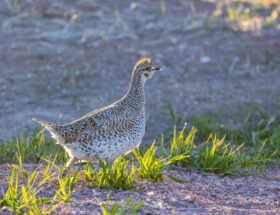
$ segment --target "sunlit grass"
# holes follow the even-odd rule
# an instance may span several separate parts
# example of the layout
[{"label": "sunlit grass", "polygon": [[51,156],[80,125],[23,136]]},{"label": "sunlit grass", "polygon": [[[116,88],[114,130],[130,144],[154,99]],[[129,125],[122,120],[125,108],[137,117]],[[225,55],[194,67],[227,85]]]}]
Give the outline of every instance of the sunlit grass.
[{"label": "sunlit grass", "polygon": [[[97,171],[88,164],[84,170],[84,175],[85,173],[86,179],[90,182],[89,186],[92,187],[97,187],[105,189],[121,189],[125,190],[134,188],[135,178],[135,168],[134,163],[129,160],[128,160],[121,156],[122,157],[120,157],[114,161],[113,165],[107,164],[103,161],[99,161],[99,170]],[[129,172],[129,165],[131,162],[131,167]]]},{"label": "sunlit grass", "polygon": [[265,168],[266,165],[272,161],[276,154],[276,151],[267,153],[265,149],[267,146],[267,142],[264,142],[255,148],[253,152],[249,154],[244,148],[244,144],[240,144],[236,146],[226,143],[226,137],[220,138],[215,134],[210,134],[207,140],[195,145],[195,137],[197,129],[193,127],[187,134],[185,126],[178,134],[175,127],[173,137],[169,147],[163,139],[161,146],[161,154],[164,156],[172,157],[180,155],[187,155],[189,156],[175,163],[175,166],[179,166],[188,169],[195,169],[207,172],[239,176],[237,175],[256,174],[261,173]]},{"label": "sunlit grass", "polygon": [[0,145],[0,163],[3,163],[16,161],[17,152],[20,151],[21,155],[22,162],[29,162],[38,163],[42,157],[52,156],[52,157],[56,156],[58,161],[64,161],[68,158],[61,145],[56,144],[54,140],[49,138],[45,138],[44,134],[44,130],[40,131],[40,132],[25,136],[26,135],[22,132],[19,138],[14,138],[9,141],[3,141]]},{"label": "sunlit grass", "polygon": [[[59,167],[56,163],[55,159],[53,160],[43,159],[46,161],[47,165],[40,164],[39,167],[34,170],[30,173],[27,172],[23,165],[20,150],[17,153],[17,164],[13,164],[9,166],[10,170],[10,177],[6,179],[8,187],[7,191],[5,192],[0,200],[0,211],[7,210],[19,214],[50,214],[56,210],[62,203],[71,203],[70,199],[74,191],[73,190],[77,182],[80,178],[80,172],[75,172],[73,176],[69,175],[63,176],[63,167]],[[45,195],[43,190],[47,187],[51,187],[51,195]],[[58,174],[51,173],[51,169],[54,169],[58,170]]]},{"label": "sunlit grass", "polygon": [[[177,133],[176,125],[175,127],[174,125],[173,136],[170,146],[166,146],[164,134],[162,137],[160,151],[161,155],[165,156],[163,157],[169,157],[167,156],[173,157],[184,154],[185,155],[190,156],[195,146],[194,144],[194,140],[198,131],[196,127],[191,128],[188,135],[185,135],[186,129],[186,124],[181,131]],[[180,160],[180,163],[184,164],[186,161],[186,166],[189,162],[189,159],[184,159]]]},{"label": "sunlit grass", "polygon": [[[102,202],[102,206],[101,204],[103,215],[125,215],[127,214],[136,215],[139,210],[143,205],[144,204],[144,200],[142,200],[138,203],[137,204],[131,195],[130,197],[126,199],[124,203],[114,203],[111,207]],[[110,207],[110,209],[108,208]]]},{"label": "sunlit grass", "polygon": [[270,161],[274,163],[279,163],[280,157],[280,125],[276,117],[267,115],[261,114],[261,119],[258,119],[257,124],[255,118],[254,120],[250,114],[245,119],[243,124],[240,128],[236,128],[230,125],[226,124],[222,125],[217,122],[215,115],[211,116],[192,117],[191,122],[196,126],[200,128],[198,134],[199,140],[202,141],[206,139],[212,132],[217,133],[219,136],[226,135],[226,140],[231,143],[235,145],[239,145],[243,143],[247,150],[248,154],[256,153],[256,151],[264,145],[262,153],[268,156],[274,153],[273,159]]},{"label": "sunlit grass", "polygon": [[231,146],[225,143],[225,137],[219,139],[216,135],[212,136],[212,134],[207,141],[207,142],[198,147],[195,159],[195,162],[192,162],[197,168],[203,171],[217,173],[222,173],[228,175],[237,175],[241,169],[240,162],[242,162],[239,157],[240,151],[243,145],[240,145],[236,148]]},{"label": "sunlit grass", "polygon": [[18,214],[49,214],[57,208],[62,202],[57,201],[56,197],[43,197],[39,196],[40,191],[42,190],[48,180],[44,178],[39,180],[38,171],[36,168],[27,178],[27,181],[23,183],[19,183],[20,174],[14,166],[11,167],[11,173],[9,178],[7,178],[7,182],[8,188],[6,192],[0,200],[0,212],[5,209],[11,212]]},{"label": "sunlit grass", "polygon": [[187,158],[189,156],[184,153],[180,154],[171,156],[168,156],[164,158],[157,158],[156,153],[156,148],[155,143],[157,142],[154,142],[146,151],[142,156],[142,154],[139,149],[139,148],[132,151],[133,154],[139,163],[138,176],[142,179],[150,179],[154,181],[163,181],[164,177],[165,176],[169,177],[174,180],[176,180],[173,176],[163,173],[162,170],[171,164],[177,161],[179,161]]}]

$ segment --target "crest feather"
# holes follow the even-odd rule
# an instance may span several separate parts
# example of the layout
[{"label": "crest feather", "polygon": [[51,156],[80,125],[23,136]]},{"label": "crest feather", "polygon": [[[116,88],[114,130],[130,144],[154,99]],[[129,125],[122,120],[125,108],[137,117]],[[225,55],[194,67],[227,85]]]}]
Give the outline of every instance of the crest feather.
[{"label": "crest feather", "polygon": [[150,64],[152,61],[151,57],[145,56],[146,57],[142,57],[136,62],[135,67],[135,68],[142,64]]}]

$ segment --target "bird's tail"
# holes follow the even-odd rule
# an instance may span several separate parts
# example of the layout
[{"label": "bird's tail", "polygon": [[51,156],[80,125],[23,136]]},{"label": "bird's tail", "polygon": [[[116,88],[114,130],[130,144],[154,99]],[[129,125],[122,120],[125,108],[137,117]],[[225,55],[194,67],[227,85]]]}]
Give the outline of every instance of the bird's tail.
[{"label": "bird's tail", "polygon": [[47,129],[48,129],[52,128],[52,124],[49,123],[35,118],[32,118],[32,120],[38,123]]},{"label": "bird's tail", "polygon": [[53,138],[57,140],[57,143],[61,143],[60,144],[64,143],[64,140],[60,134],[56,131],[55,127],[56,126],[52,124],[35,118],[32,118],[32,120],[38,123],[44,127],[44,129],[48,130]]}]

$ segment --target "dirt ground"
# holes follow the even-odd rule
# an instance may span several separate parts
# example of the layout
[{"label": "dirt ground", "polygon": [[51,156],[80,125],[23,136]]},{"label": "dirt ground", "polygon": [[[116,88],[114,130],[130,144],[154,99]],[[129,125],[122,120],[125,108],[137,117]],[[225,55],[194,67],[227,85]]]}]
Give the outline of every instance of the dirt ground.
[{"label": "dirt ground", "polygon": [[[166,1],[122,1],[28,0],[0,1],[0,139],[8,139],[23,130],[28,131],[38,127],[30,118],[36,117],[47,121],[65,123],[73,120],[94,109],[110,103],[121,97],[126,92],[134,63],[140,56],[150,55],[158,65],[162,66],[163,71],[146,84],[146,96],[147,126],[144,142],[150,143],[153,138],[160,138],[161,133],[173,124],[164,101],[171,102],[176,114],[189,123],[190,116],[213,113],[226,120],[242,117],[253,111],[260,110],[270,115],[278,114],[280,106],[280,26],[276,26],[252,31],[235,31],[230,28],[224,17],[218,18],[216,23],[208,19],[215,7],[213,1],[186,1],[182,0]],[[128,191],[116,192],[78,187],[73,198],[75,202],[59,209],[62,214],[87,214],[90,210],[100,212],[100,202],[106,200],[106,194],[110,193],[112,201],[123,199],[132,193],[138,199],[145,199],[145,203],[139,214],[200,214],[205,213],[260,214],[279,214],[280,184],[275,178],[279,171],[271,168],[265,176],[255,177],[232,178],[194,172],[174,172],[189,182],[182,185],[168,180],[164,184],[138,182],[142,192]]]},{"label": "dirt ground", "polygon": [[261,110],[269,114],[275,114],[279,108],[280,77],[279,73],[280,63],[280,34],[279,27],[264,28],[258,31],[233,31],[222,18],[214,23],[209,22],[209,17],[216,6],[209,1],[166,1],[164,5],[157,1],[144,0],[140,3],[131,1],[81,1],[67,0],[63,1],[31,0],[11,1],[0,1],[0,139],[5,139],[18,134],[22,130],[33,130],[36,126],[30,117],[37,117],[48,121],[65,123],[73,120],[94,109],[110,103],[121,97],[126,92],[132,68],[138,57],[145,55],[151,55],[155,62],[163,67],[163,71],[151,80],[146,87],[147,126],[145,140],[151,142],[152,138],[160,137],[161,132],[172,125],[164,100],[171,101],[177,116],[181,116],[187,123],[190,116],[205,113],[217,113],[227,119],[233,118],[237,115],[245,115],[252,111]]},{"label": "dirt ground", "polygon": [[[160,183],[145,181],[137,181],[135,190],[121,191],[104,190],[96,188],[88,188],[85,181],[78,183],[74,190],[76,191],[71,198],[73,202],[69,204],[64,204],[60,206],[55,214],[73,214],[78,215],[97,214],[101,214],[101,202],[107,205],[111,205],[117,202],[124,205],[124,199],[132,195],[137,204],[143,199],[145,202],[138,214],[154,215],[169,214],[250,214],[280,214],[280,180],[276,180],[278,170],[274,169],[268,169],[264,175],[256,177],[252,176],[238,178],[234,178],[205,173],[184,171],[167,171],[165,172],[185,181],[185,183],[177,183],[168,179]],[[9,175],[9,170],[6,164],[0,166],[1,173],[0,178]],[[37,165],[29,164],[24,167],[29,173],[39,166]],[[40,193],[46,195],[51,192],[46,185]],[[5,190],[7,185],[1,180],[0,184]],[[9,214],[6,210],[3,214]]]}]

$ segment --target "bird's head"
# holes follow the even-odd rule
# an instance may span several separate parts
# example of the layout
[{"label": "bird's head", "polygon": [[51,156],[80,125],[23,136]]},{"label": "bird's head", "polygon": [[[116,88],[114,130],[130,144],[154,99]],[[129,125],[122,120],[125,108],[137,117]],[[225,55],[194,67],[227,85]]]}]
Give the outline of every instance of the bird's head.
[{"label": "bird's head", "polygon": [[138,76],[139,77],[143,80],[145,81],[153,77],[153,76],[155,72],[160,70],[160,67],[155,65],[152,63],[152,59],[149,57],[141,57],[137,62],[134,67],[134,76]]}]

